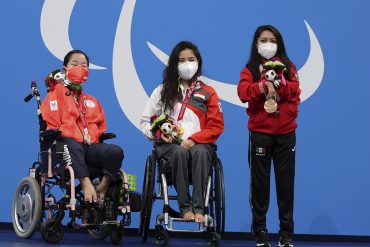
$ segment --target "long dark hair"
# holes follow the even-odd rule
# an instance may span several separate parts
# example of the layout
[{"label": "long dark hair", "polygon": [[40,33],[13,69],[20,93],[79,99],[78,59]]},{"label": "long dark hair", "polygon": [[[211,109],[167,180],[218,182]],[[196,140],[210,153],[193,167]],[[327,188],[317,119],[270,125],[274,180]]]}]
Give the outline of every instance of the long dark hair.
[{"label": "long dark hair", "polygon": [[166,67],[163,72],[163,87],[161,93],[161,101],[164,105],[164,109],[167,110],[167,109],[172,111],[178,94],[179,80],[178,67],[179,55],[183,50],[190,49],[194,54],[198,61],[198,69],[194,76],[190,80],[190,82],[202,74],[202,59],[199,50],[197,46],[191,42],[187,41],[181,41],[174,47],[169,58],[168,63]]},{"label": "long dark hair", "polygon": [[87,65],[89,66],[89,56],[88,58],[87,54],[80,50],[72,50],[66,54],[64,58],[63,65],[66,66],[68,65],[66,64],[68,64],[70,60],[72,55],[75,54],[80,54],[84,55],[87,61]]},{"label": "long dark hair", "polygon": [[287,79],[290,79],[291,77],[290,69],[292,65],[294,66],[288,57],[286,51],[283,39],[281,33],[274,26],[270,25],[264,25],[258,27],[255,32],[252,44],[251,45],[251,50],[249,59],[246,65],[247,68],[251,71],[254,81],[258,81],[260,78],[260,74],[259,65],[264,59],[258,52],[257,44],[259,38],[264,31],[268,31],[272,32],[276,39],[277,45],[277,51],[276,55],[280,58],[281,62],[285,64],[287,67],[284,74]]}]

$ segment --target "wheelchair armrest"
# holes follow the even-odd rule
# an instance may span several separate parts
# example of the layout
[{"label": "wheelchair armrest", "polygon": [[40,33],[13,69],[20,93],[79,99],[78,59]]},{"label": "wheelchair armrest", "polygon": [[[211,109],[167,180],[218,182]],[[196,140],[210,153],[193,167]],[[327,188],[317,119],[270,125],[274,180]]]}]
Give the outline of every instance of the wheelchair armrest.
[{"label": "wheelchair armrest", "polygon": [[114,133],[102,133],[100,137],[99,136],[99,141],[102,142],[105,140],[109,139],[113,139],[116,138],[116,134]]},{"label": "wheelchair armrest", "polygon": [[40,133],[40,138],[44,141],[53,141],[59,137],[60,137],[62,132],[60,130],[56,129],[48,129],[50,130],[46,130]]}]

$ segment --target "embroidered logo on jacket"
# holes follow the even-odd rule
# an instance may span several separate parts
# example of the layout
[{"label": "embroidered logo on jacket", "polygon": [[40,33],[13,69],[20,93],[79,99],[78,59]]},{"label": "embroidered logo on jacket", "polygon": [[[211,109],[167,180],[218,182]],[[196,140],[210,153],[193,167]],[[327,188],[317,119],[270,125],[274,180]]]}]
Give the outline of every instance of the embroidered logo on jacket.
[{"label": "embroidered logo on jacket", "polygon": [[94,102],[90,100],[86,100],[86,106],[92,108],[94,108],[96,106]]},{"label": "embroidered logo on jacket", "polygon": [[50,107],[51,111],[55,111],[58,110],[58,105],[57,100],[52,100],[54,101],[50,101]]}]

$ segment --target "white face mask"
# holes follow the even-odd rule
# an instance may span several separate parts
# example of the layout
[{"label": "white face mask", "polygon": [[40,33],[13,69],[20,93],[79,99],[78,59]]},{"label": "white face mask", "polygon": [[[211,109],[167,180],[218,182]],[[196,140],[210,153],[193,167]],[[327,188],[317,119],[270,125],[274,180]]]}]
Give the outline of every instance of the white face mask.
[{"label": "white face mask", "polygon": [[189,80],[194,76],[198,69],[198,63],[194,61],[195,62],[191,62],[187,61],[187,62],[182,63],[178,65],[178,72],[180,77],[185,80]]},{"label": "white face mask", "polygon": [[277,51],[277,44],[267,42],[269,43],[262,43],[258,45],[258,53],[263,57],[267,59],[269,59],[275,56]]}]

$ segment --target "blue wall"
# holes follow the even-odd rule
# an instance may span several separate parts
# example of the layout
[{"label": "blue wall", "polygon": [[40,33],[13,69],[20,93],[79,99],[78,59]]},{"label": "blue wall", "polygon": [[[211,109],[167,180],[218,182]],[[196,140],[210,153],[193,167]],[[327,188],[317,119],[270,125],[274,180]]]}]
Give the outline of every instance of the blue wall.
[{"label": "blue wall", "polygon": [[[23,97],[28,94],[31,80],[38,80],[43,97],[45,93],[42,80],[48,72],[61,67],[58,52],[64,54],[63,45],[68,35],[60,26],[65,21],[58,14],[67,12],[62,8],[73,7],[69,25],[69,37],[72,47],[87,51],[92,63],[107,68],[102,70],[92,70],[84,90],[100,100],[106,112],[109,131],[117,132],[118,138],[112,142],[122,145],[125,151],[124,170],[138,176],[138,189],[141,190],[145,159],[152,146],[135,126],[135,111],[138,119],[148,96],[160,81],[164,66],[148,46],[148,41],[168,55],[178,41],[186,39],[197,43],[204,60],[204,75],[216,81],[237,85],[240,73],[249,55],[250,43],[256,27],[263,24],[272,24],[282,32],[288,53],[299,69],[303,68],[310,53],[310,39],[304,20],[309,24],[318,39],[324,62],[315,61],[301,80],[309,88],[309,84],[320,83],[318,89],[300,105],[297,135],[297,155],[295,197],[295,218],[296,232],[305,234],[370,235],[368,217],[370,213],[369,146],[370,133],[368,57],[370,53],[368,26],[370,22],[367,18],[370,2],[357,0],[329,1],[232,1],[222,0],[192,1],[138,0],[135,4],[131,26],[125,18],[130,11],[121,13],[122,9],[132,7],[135,2],[127,0],[93,1],[74,0],[52,1],[30,0],[3,0],[0,4],[0,37],[1,105],[1,135],[0,154],[1,160],[0,187],[2,191],[0,202],[0,222],[10,222],[12,198],[19,180],[26,175],[31,164],[37,159],[38,145],[38,133],[35,102],[23,103]],[[244,108],[222,100],[225,122],[225,131],[219,141],[219,155],[224,162],[227,202],[227,231],[245,232],[250,230],[251,215],[248,202],[249,188],[249,175],[247,159],[248,133],[246,128],[247,118]],[[278,232],[278,221],[275,188],[272,184],[268,225],[271,232]],[[40,24],[46,31],[55,27],[52,34],[55,40],[50,40],[50,35],[42,35]],[[138,215],[136,213],[131,227],[138,227]],[[130,44],[132,49],[128,52],[121,49]],[[155,212],[160,212],[160,203],[156,202]],[[219,91],[220,98],[227,99],[223,91]],[[125,26],[131,28],[131,32],[123,32]],[[146,93],[135,90],[142,86]],[[324,67],[323,79],[318,75]],[[122,98],[127,91],[131,98]],[[41,15],[48,16],[42,24]],[[131,54],[134,64],[130,69]],[[131,101],[129,109],[124,107]]]}]

